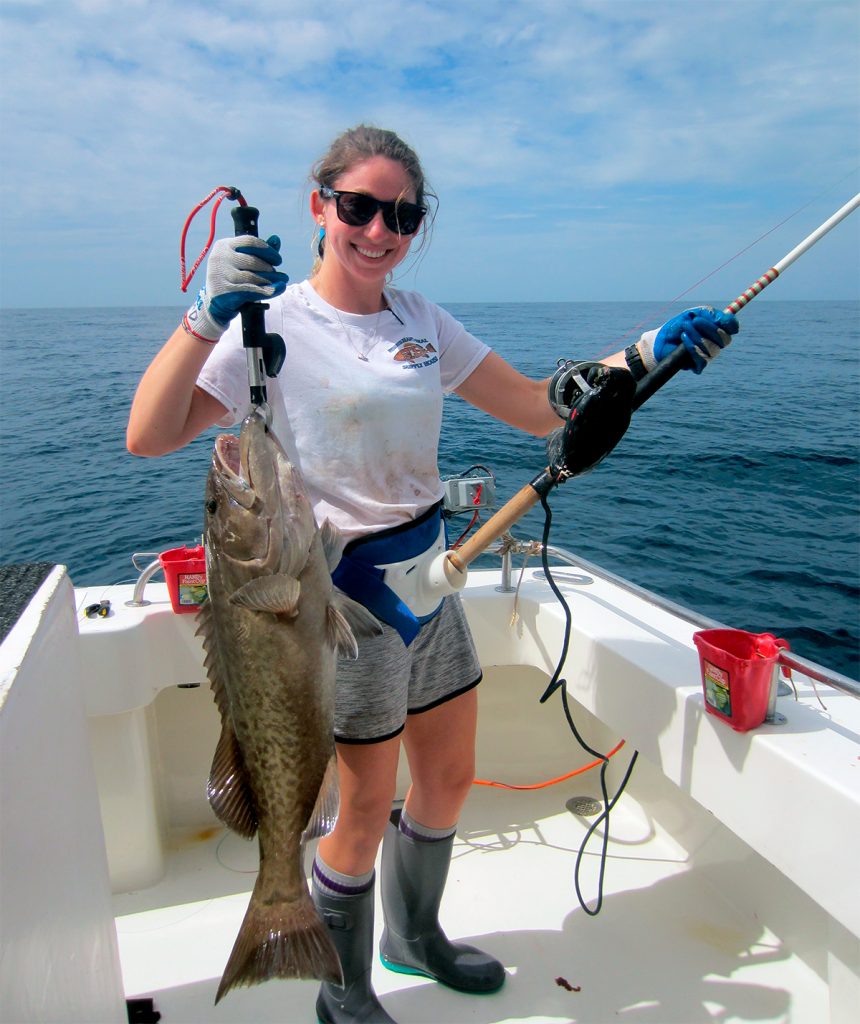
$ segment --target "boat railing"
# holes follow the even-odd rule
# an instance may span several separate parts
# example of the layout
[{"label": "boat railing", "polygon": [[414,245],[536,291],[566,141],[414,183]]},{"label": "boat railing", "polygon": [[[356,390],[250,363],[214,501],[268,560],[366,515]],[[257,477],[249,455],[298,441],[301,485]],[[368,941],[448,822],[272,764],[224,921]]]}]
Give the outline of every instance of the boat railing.
[{"label": "boat railing", "polygon": [[[726,624],[691,610],[622,577],[564,548],[549,545],[546,549],[548,559],[556,560],[580,569],[639,597],[653,606],[669,612],[699,629],[732,628]],[[793,669],[814,680],[860,699],[860,682],[794,653],[783,650],[779,658],[780,665]],[[502,580],[499,590],[511,593],[516,589],[512,583],[514,554],[541,554],[542,544],[534,541],[517,541],[509,535],[496,547],[488,549],[487,553],[499,555],[502,560]]]}]

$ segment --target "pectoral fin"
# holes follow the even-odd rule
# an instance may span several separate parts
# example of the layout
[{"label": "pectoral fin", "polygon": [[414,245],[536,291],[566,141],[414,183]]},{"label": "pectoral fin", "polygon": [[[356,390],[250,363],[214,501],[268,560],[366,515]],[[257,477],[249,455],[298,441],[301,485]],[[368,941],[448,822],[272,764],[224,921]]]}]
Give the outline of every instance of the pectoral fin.
[{"label": "pectoral fin", "polygon": [[285,574],[274,574],[253,579],[235,591],[230,597],[231,604],[258,611],[294,617],[297,613],[301,587],[299,581],[293,577]]}]

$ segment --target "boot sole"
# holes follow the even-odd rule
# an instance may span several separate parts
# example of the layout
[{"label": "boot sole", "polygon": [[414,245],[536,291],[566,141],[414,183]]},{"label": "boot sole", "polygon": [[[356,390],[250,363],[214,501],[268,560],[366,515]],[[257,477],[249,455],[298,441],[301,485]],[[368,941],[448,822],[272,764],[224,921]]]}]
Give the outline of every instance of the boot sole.
[{"label": "boot sole", "polygon": [[503,988],[506,978],[505,974],[497,987],[477,989],[459,986],[451,983],[422,969],[393,962],[380,955],[380,962],[386,969],[394,973],[412,976],[425,977],[455,991],[472,995],[491,995]]}]

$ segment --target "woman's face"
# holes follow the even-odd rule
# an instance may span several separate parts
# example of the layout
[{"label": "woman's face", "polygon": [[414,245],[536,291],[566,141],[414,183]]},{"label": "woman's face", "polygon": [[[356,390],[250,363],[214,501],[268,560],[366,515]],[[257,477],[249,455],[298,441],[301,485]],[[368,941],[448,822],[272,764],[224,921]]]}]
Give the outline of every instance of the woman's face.
[{"label": "woman's face", "polygon": [[[315,219],[325,227],[325,254],[322,272],[335,270],[332,261],[338,263],[338,270],[352,277],[357,284],[381,285],[387,274],[395,268],[407,254],[413,235],[401,235],[385,226],[381,210],[377,210],[371,221],[362,226],[351,226],[339,220],[335,199],[324,200],[316,190],[312,197],[312,207]],[[337,191],[361,192],[384,201],[404,200],[415,203],[415,190],[408,174],[401,164],[386,157],[375,156],[357,164],[338,178],[332,187]]]}]

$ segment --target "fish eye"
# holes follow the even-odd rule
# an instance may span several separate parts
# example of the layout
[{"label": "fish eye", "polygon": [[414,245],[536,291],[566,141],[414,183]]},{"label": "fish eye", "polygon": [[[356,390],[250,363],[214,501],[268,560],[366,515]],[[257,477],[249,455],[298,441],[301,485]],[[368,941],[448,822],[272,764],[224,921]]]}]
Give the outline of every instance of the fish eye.
[{"label": "fish eye", "polygon": [[210,515],[214,514],[217,510],[218,506],[218,502],[214,499],[210,499],[210,500],[206,502],[206,510]]}]

